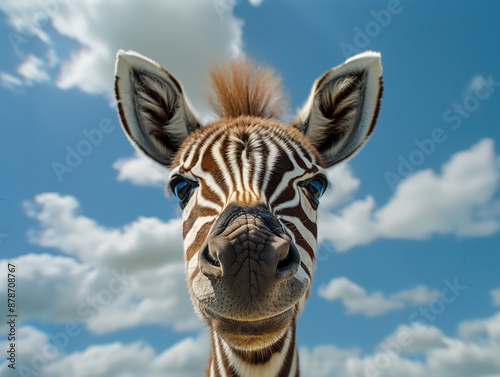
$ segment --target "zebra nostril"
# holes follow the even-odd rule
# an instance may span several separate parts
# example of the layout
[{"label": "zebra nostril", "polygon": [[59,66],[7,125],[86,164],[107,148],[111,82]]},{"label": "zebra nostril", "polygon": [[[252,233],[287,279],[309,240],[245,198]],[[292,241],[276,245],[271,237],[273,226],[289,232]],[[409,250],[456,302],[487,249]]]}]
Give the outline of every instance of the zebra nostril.
[{"label": "zebra nostril", "polygon": [[288,251],[284,258],[280,259],[277,264],[276,274],[277,273],[278,280],[287,280],[293,277],[297,273],[300,263],[300,255],[297,249],[291,241],[288,245]]},{"label": "zebra nostril", "polygon": [[222,271],[219,260],[210,251],[208,243],[206,243],[200,251],[199,256],[199,262],[198,260],[200,270],[206,277],[211,278],[218,279],[222,277]]}]

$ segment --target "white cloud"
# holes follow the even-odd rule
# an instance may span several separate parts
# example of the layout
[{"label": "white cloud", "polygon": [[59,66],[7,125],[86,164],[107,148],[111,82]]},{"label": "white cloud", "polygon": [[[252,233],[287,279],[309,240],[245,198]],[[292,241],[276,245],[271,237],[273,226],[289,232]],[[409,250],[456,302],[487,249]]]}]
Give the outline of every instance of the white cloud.
[{"label": "white cloud", "polygon": [[[140,271],[131,272],[125,268],[108,269],[80,263],[72,258],[47,254],[26,254],[8,261],[19,266],[17,276],[18,284],[24,288],[17,293],[17,300],[23,304],[17,321],[23,321],[33,318],[43,319],[60,323],[71,321],[85,327],[95,333],[105,333],[146,324],[154,324],[173,327],[178,330],[198,329],[201,324],[193,312],[185,283],[183,262],[163,264]],[[0,266],[6,270],[6,260],[0,260]],[[1,287],[0,293],[6,297],[6,287]],[[1,324],[2,329],[6,329],[6,323]],[[1,307],[2,314],[6,309]]]},{"label": "white cloud", "polygon": [[[360,351],[354,350],[345,350],[329,345],[319,345],[310,350],[306,347],[301,347],[299,351],[300,356],[301,376],[308,377],[382,377],[399,377],[403,376],[408,377],[438,377],[428,373],[424,365],[418,362],[397,356],[392,358],[381,353],[384,357],[383,361],[378,355],[370,355],[362,356]],[[382,364],[383,368],[377,366]]]},{"label": "white cloud", "polygon": [[404,303],[397,301],[392,301],[385,298],[383,292],[375,292],[369,295],[366,290],[355,283],[344,277],[333,279],[327,285],[322,285],[318,292],[319,296],[329,301],[341,300],[349,314],[361,313],[369,317],[381,315],[391,310],[400,309],[404,307]]},{"label": "white cloud", "polygon": [[496,233],[500,228],[500,202],[495,200],[500,174],[500,170],[494,150],[494,142],[490,139],[484,139],[467,150],[455,153],[443,167],[440,175],[429,169],[419,171],[400,182],[392,198],[382,207],[377,210],[374,198],[368,195],[364,200],[356,200],[340,210],[339,214],[321,212],[318,224],[320,240],[328,239],[333,242],[338,251],[344,251],[355,246],[368,244],[379,238],[423,240],[437,234],[453,234],[461,236],[474,236],[479,234],[486,236]]},{"label": "white cloud", "polygon": [[143,186],[164,186],[168,180],[169,174],[169,170],[155,162],[151,159],[145,156],[143,153],[136,151],[133,157],[121,158],[114,162],[112,166],[118,171],[117,181],[128,181],[134,185]]},{"label": "white cloud", "polygon": [[436,290],[430,290],[428,286],[423,285],[419,285],[411,289],[405,290],[400,291],[395,294],[391,295],[391,299],[404,301],[408,303],[413,306],[426,305],[439,298],[441,294]]},{"label": "white cloud", "polygon": [[377,352],[396,352],[402,354],[415,355],[435,349],[440,348],[444,348],[447,346],[444,335],[437,327],[431,326],[424,326],[417,323],[412,325],[408,325],[404,324],[397,327],[395,331],[384,339],[377,347]]},{"label": "white cloud", "polygon": [[125,376],[144,375],[144,368],[155,357],[155,353],[151,346],[138,342],[126,345],[117,342],[110,344],[92,346],[81,352],[76,352],[65,357],[61,360],[51,364],[44,371],[44,375],[55,376],[91,377],[104,376]]},{"label": "white cloud", "polygon": [[[203,89],[208,85],[208,70],[211,64],[242,54],[243,20],[234,16],[233,11],[236,1],[225,1],[187,0],[180,2],[162,2],[147,0],[141,2],[112,0],[107,2],[87,0],[73,2],[26,0],[5,0],[0,5],[0,9],[8,16],[8,22],[16,28],[23,41],[15,50],[29,50],[29,44],[33,34],[48,45],[45,60],[30,54],[18,68],[18,72],[25,78],[25,83],[29,85],[50,80],[47,70],[58,65],[59,73],[55,83],[62,89],[76,88],[87,93],[104,95],[114,105],[114,66],[116,52],[120,49],[136,51],[156,61],[180,79],[187,95],[197,110],[201,121],[211,119],[212,114],[205,102]],[[128,180],[137,185],[160,185],[163,180],[163,173],[156,166],[137,157],[118,160],[113,166],[119,171],[118,180]],[[43,27],[50,23],[56,32],[77,42],[79,46],[65,60],[58,57],[67,55],[67,51],[58,51],[58,46],[53,43]],[[19,82],[12,76],[3,75],[1,85],[13,90]],[[39,26],[33,21],[35,15],[45,16],[45,21]],[[142,23],[136,20],[147,20],[147,27]],[[25,35],[27,29],[31,34]],[[253,5],[260,3],[253,1]]]},{"label": "white cloud", "polygon": [[[186,89],[188,95],[199,109],[207,111],[199,91],[207,79],[207,70],[210,64],[241,53],[243,21],[235,17],[232,12],[234,4],[224,1],[223,18],[214,1],[196,0],[188,0],[180,2],[161,2],[149,0],[139,2],[114,0],[103,2],[88,0],[73,2],[40,2],[36,0],[6,0],[1,3],[0,8],[8,17],[8,22],[16,27],[20,36],[24,38],[23,30],[29,30],[46,43],[49,50],[55,51],[48,56],[63,56],[42,28],[50,22],[56,32],[77,42],[80,46],[78,50],[71,53],[68,59],[60,62],[60,72],[56,84],[62,89],[77,88],[88,93],[106,95],[109,99],[113,98],[114,65],[115,55],[118,49],[134,50],[155,60],[179,78]],[[35,14],[46,16],[45,23],[38,27],[33,21]],[[29,49],[29,38],[25,38],[27,42],[20,45],[21,49]],[[147,27],[142,23],[136,20],[147,20]]]},{"label": "white cloud", "polygon": [[[203,333],[197,338],[188,337],[184,339],[157,356],[152,365],[154,369],[164,373],[167,372],[169,376],[177,376],[181,377],[194,376],[200,376],[202,371],[205,369],[208,363],[208,357],[210,352],[209,347],[209,338],[207,334]],[[161,374],[163,377],[165,374]]]},{"label": "white cloud", "polygon": [[[40,370],[47,365],[49,361],[57,361],[63,353],[53,348],[47,349],[47,345],[49,341],[49,335],[31,326],[18,326],[16,333],[16,345],[15,349],[16,353],[15,362],[16,371],[20,375],[30,375],[30,371],[35,371],[35,375],[38,375]],[[0,377],[9,377],[14,375],[13,370],[8,367],[11,361],[5,360],[0,365]],[[10,350],[10,341],[6,338],[0,342],[0,346],[2,350]],[[43,353],[37,357],[33,350],[37,350]],[[42,355],[47,351],[48,359]]]},{"label": "white cloud", "polygon": [[183,251],[181,234],[182,220],[177,218],[164,222],[157,218],[140,217],[132,223],[124,225],[121,229],[117,228],[105,228],[92,219],[78,214],[80,210],[78,201],[74,197],[68,196],[62,196],[56,193],[42,193],[35,198],[35,204],[43,208],[37,212],[33,204],[27,204],[27,215],[36,216],[40,228],[29,233],[30,241],[44,247],[54,247],[65,253],[76,257],[80,260],[95,266],[105,266],[109,268],[125,267],[129,272],[153,267],[170,262],[179,262],[183,260]]},{"label": "white cloud", "polygon": [[34,82],[39,83],[51,80],[45,68],[45,62],[35,56],[30,54],[17,68],[17,72],[24,77],[26,82],[31,86]]},{"label": "white cloud", "polygon": [[361,181],[359,178],[355,177],[351,168],[348,164],[344,162],[327,171],[327,176],[331,185],[327,191],[321,199],[321,204],[320,209],[323,213],[329,211],[351,200],[355,191],[359,188]]},{"label": "white cloud", "polygon": [[[135,221],[120,228],[105,228],[92,219],[79,214],[79,204],[75,198],[54,193],[45,193],[37,196],[34,203],[25,204],[28,215],[38,219],[38,228],[29,233],[30,240],[40,246],[54,248],[71,257],[42,254],[29,254],[18,257],[15,262],[22,266],[19,273],[20,282],[27,288],[20,292],[22,302],[26,303],[22,313],[25,318],[38,317],[61,322],[71,320],[82,323],[93,332],[101,333],[146,324],[158,324],[171,326],[179,330],[198,328],[200,324],[191,307],[185,281],[180,218],[164,222],[156,218],[140,217]],[[97,300],[99,304],[97,309],[91,305]],[[123,278],[117,280],[117,274]]]},{"label": "white cloud", "polygon": [[429,373],[421,362],[399,357],[392,358],[384,353],[373,355],[369,355],[362,358],[351,358],[345,362],[346,365],[344,370],[337,377],[373,377],[377,376],[390,377],[399,377],[403,376],[408,377],[439,377]]},{"label": "white cloud", "polygon": [[[99,276],[91,267],[80,264],[70,258],[45,254],[27,254],[16,258],[8,262],[18,266],[17,279],[24,288],[17,293],[18,301],[23,303],[23,310],[19,314],[20,320],[34,316],[47,319],[53,317],[57,320],[67,320],[77,318],[76,311],[77,305],[94,291],[105,286],[103,276]],[[7,270],[7,260],[0,260],[0,266]],[[6,294],[6,287],[2,286],[1,291]],[[7,309],[1,307],[2,311]]]},{"label": "white cloud", "polygon": [[382,292],[375,292],[369,295],[364,288],[363,288],[344,277],[332,279],[328,285],[322,285],[318,292],[319,296],[329,301],[340,300],[347,309],[349,314],[361,313],[369,317],[381,315],[391,310],[400,309],[405,305],[401,302],[388,300],[384,296]]},{"label": "white cloud", "polygon": [[364,288],[344,277],[332,279],[327,285],[321,285],[318,291],[319,296],[329,301],[341,300],[343,304],[347,309],[348,313],[353,314],[360,313],[368,317],[378,316],[392,310],[401,309],[408,305],[414,306],[427,304],[438,298],[440,295],[438,291],[430,291],[428,287],[420,285],[412,289],[404,290],[396,293],[388,297],[383,293],[378,291],[368,294]]},{"label": "white cloud", "polygon": [[479,234],[488,235],[495,233],[500,228],[499,213],[481,214],[488,206],[492,204],[494,195],[498,188],[498,182],[500,174],[499,168],[496,164],[493,139],[484,139],[477,144],[465,151],[456,153],[443,167],[441,177],[429,170],[422,171],[410,177],[399,185],[393,199],[375,214],[375,217],[382,226],[382,231],[389,236],[405,238],[425,238],[434,233],[445,234],[450,233],[465,236],[471,236]]},{"label": "white cloud", "polygon": [[[50,37],[42,30],[50,21],[48,13],[53,13],[42,6],[50,2],[43,3],[30,0],[17,1],[15,0],[5,0],[0,3],[0,10],[7,15],[6,22],[14,27],[17,32],[12,35],[8,34],[8,38],[14,51],[19,56],[23,55],[19,46],[25,46],[35,37],[45,43],[50,43]],[[61,1],[55,3],[58,9]]]},{"label": "white cloud", "polygon": [[479,319],[464,321],[459,325],[458,331],[461,337],[465,339],[480,339],[485,337],[493,339],[500,343],[500,312],[497,312],[494,316],[484,319]]},{"label": "white cloud", "polygon": [[23,81],[19,78],[10,74],[4,72],[0,72],[0,86],[1,86],[12,91],[18,91],[20,87],[24,86],[23,85]]},{"label": "white cloud", "polygon": [[[486,98],[484,97],[485,93],[481,90],[487,88],[488,82],[491,78],[491,74],[487,79],[481,73],[472,77],[466,89],[463,94],[463,99],[471,95],[475,96],[484,100]],[[489,97],[489,93],[486,97],[487,98]]]},{"label": "white cloud", "polygon": [[[393,333],[388,336],[377,346],[372,354],[362,355],[360,351],[354,349],[350,350],[340,349],[331,345],[321,345],[313,348],[301,347],[299,351],[301,358],[301,375],[308,377],[328,377],[332,376],[341,377],[398,377],[402,376],[419,377],[495,377],[500,376],[500,337],[491,331],[487,332],[480,338],[473,340],[464,338],[464,334],[459,331],[460,337],[448,337],[436,327],[417,325],[400,325]],[[485,324],[484,328],[493,329],[500,329],[500,312],[490,318],[474,320]],[[468,323],[462,322],[461,327]]]},{"label": "white cloud", "polygon": [[494,306],[500,306],[500,288],[496,288],[496,289],[490,291],[490,293],[492,297],[492,302]]},{"label": "white cloud", "polygon": [[500,353],[500,346],[497,342],[479,343],[472,343],[466,342],[456,339],[446,339],[447,347],[434,350],[427,355],[427,361],[429,368],[433,371],[435,375],[455,377],[496,376],[500,376],[500,360],[498,356]]},{"label": "white cloud", "polygon": [[330,345],[319,345],[309,350],[307,347],[301,347],[299,353],[299,359],[301,375],[313,377],[323,377],[336,376],[340,373],[345,370],[345,364],[346,360],[358,359],[362,352],[358,349],[343,349]]},{"label": "white cloud", "polygon": [[[119,342],[91,346],[81,351],[68,354],[65,352],[69,343],[74,341],[78,335],[65,337],[64,333],[60,333],[58,341],[53,340],[58,336],[44,333],[35,328],[28,326],[20,326],[18,335],[16,365],[21,375],[35,375],[57,377],[119,377],[134,376],[157,377],[198,377],[202,375],[207,363],[209,351],[209,340],[207,335],[202,334],[195,338],[189,337],[180,341],[158,355],[150,345],[142,341],[126,344]],[[7,362],[0,364],[0,377],[6,377],[10,375],[6,366]],[[7,342],[0,342],[1,349],[7,349]]]}]

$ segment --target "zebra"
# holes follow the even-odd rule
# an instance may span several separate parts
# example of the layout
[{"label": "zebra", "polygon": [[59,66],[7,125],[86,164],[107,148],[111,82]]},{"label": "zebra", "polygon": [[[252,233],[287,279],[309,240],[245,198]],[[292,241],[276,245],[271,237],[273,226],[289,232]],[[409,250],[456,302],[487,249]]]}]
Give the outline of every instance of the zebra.
[{"label": "zebra", "polygon": [[368,51],[355,55],[317,79],[305,104],[290,125],[280,121],[286,107],[281,90],[281,79],[270,69],[245,58],[214,66],[210,73],[212,90],[209,101],[218,119],[204,126],[200,124],[178,79],[155,62],[135,52],[120,50],[116,56],[115,89],[118,114],[124,130],[130,141],[152,159],[168,168],[170,175],[166,188],[167,195],[176,197],[182,210],[184,256],[187,283],[194,309],[208,327],[211,339],[211,350],[206,376],[300,376],[296,342],[296,321],[310,293],[317,240],[317,211],[321,197],[329,187],[326,170],[353,155],[372,134],[378,116],[383,87],[381,53]]}]

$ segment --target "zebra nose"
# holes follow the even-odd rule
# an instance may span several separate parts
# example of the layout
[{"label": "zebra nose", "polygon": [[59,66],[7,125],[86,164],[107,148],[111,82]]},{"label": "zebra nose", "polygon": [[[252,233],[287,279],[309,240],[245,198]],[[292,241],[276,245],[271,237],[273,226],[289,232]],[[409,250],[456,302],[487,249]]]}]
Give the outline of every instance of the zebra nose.
[{"label": "zebra nose", "polygon": [[199,269],[206,277],[217,279],[224,279],[231,282],[239,280],[238,275],[243,279],[248,279],[248,275],[256,274],[269,281],[281,281],[291,279],[298,270],[300,263],[300,255],[294,244],[289,239],[275,236],[261,242],[254,240],[243,241],[224,236],[217,236],[208,240],[200,252],[199,259]]},{"label": "zebra nose", "polygon": [[210,249],[209,244],[213,241],[205,242],[205,243],[200,251],[198,264],[201,272],[208,278],[219,279],[222,277],[222,271],[220,263],[217,255],[213,253],[214,249],[214,244]]},{"label": "zebra nose", "polygon": [[293,277],[297,272],[299,268],[300,262],[300,256],[299,252],[293,243],[289,241],[288,246],[286,253],[283,253],[284,257],[278,260],[277,267],[277,276],[279,280],[287,280]]}]

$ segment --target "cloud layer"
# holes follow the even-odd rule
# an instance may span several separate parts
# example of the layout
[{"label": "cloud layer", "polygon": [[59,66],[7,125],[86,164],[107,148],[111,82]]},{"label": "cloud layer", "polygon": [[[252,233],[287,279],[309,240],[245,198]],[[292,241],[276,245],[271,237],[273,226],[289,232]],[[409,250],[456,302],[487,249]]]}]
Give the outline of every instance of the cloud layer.
[{"label": "cloud layer", "polygon": [[[18,343],[28,346],[18,348],[16,363],[16,367],[20,375],[62,377],[72,376],[77,377],[115,377],[134,376],[157,377],[167,376],[176,377],[198,377],[203,375],[209,349],[209,343],[207,334],[201,334],[197,338],[187,337],[160,353],[156,353],[150,345],[142,341],[126,344],[119,342],[91,346],[80,352],[66,353],[66,349],[70,343],[76,341],[77,332],[46,334],[30,326],[21,326],[18,333]],[[10,376],[6,361],[0,365],[0,377]],[[4,349],[8,349],[7,341],[1,341],[0,346]]]},{"label": "cloud layer", "polygon": [[328,284],[320,286],[318,292],[319,296],[329,301],[340,300],[347,310],[348,314],[354,314],[359,313],[369,317],[379,316],[393,310],[401,309],[408,305],[415,306],[428,304],[440,296],[439,292],[435,290],[430,290],[427,286],[421,285],[415,287],[411,289],[403,290],[386,297],[384,293],[379,291],[368,294],[364,288],[344,277],[332,279]]},{"label": "cloud layer", "polygon": [[320,345],[313,348],[301,347],[300,352],[301,369],[305,377],[377,377],[381,376],[394,377],[406,376],[417,377],[495,377],[500,375],[500,361],[497,357],[500,353],[500,312],[491,317],[475,321],[482,324],[481,336],[473,340],[463,334],[463,329],[470,326],[470,322],[464,321],[458,326],[461,330],[459,337],[448,337],[435,326],[424,326],[417,324],[402,324],[392,333],[379,343],[372,354],[363,355],[359,349],[341,349],[332,345]]},{"label": "cloud layer", "polygon": [[[377,377],[381,376],[398,377],[404,376],[417,377],[495,377],[500,375],[500,362],[498,358],[500,351],[500,312],[493,316],[472,321],[464,321],[459,324],[459,331],[456,337],[448,336],[434,326],[413,323],[399,325],[374,348],[373,352],[365,353],[356,348],[342,348],[331,344],[299,348],[301,375],[308,377]],[[159,377],[165,375],[176,377],[198,377],[203,374],[209,350],[209,340],[205,333],[195,338],[187,337],[158,354],[149,344],[141,341],[126,344],[119,342],[91,346],[80,352],[66,353],[65,349],[78,335],[47,334],[29,326],[20,326],[19,331],[19,341],[30,346],[20,348],[17,355],[18,368],[23,368],[24,372],[43,376],[60,377],[72,376],[79,377],[121,377],[125,375],[151,377]],[[6,360],[0,367],[0,377],[7,376]],[[0,347],[7,349],[7,341],[2,341]],[[473,326],[476,330],[472,332],[467,329]],[[477,327],[478,322],[483,326]]]},{"label": "cloud layer", "polygon": [[127,181],[134,185],[160,187],[164,186],[168,180],[169,174],[169,170],[155,162],[143,153],[136,151],[133,157],[121,158],[113,163],[113,168],[118,171],[117,181]]},{"label": "cloud layer", "polygon": [[[60,89],[76,88],[88,93],[105,95],[109,99],[113,98],[114,62],[117,49],[134,50],[157,61],[175,75],[180,78],[195,106],[206,113],[206,108],[199,89],[207,79],[207,67],[212,63],[241,53],[243,21],[233,15],[234,2],[224,1],[221,7],[217,2],[201,0],[188,0],[180,2],[160,2],[148,0],[139,3],[130,1],[125,4],[117,0],[98,2],[87,0],[75,2],[59,0],[40,2],[36,0],[21,1],[7,0],[0,3],[0,9],[7,15],[8,21],[17,31],[10,35],[13,52],[25,59],[16,72],[29,83],[49,80],[49,68],[57,61],[59,72],[55,82]],[[69,38],[80,47],[69,52],[69,57],[64,59],[56,58],[68,55],[68,51],[61,51],[52,40],[61,36]],[[47,45],[45,55],[36,56],[25,53],[35,39]],[[137,20],[147,20],[147,28]]]},{"label": "cloud layer", "polygon": [[[174,327],[179,330],[200,328],[200,323],[192,310],[185,282],[180,218],[165,222],[155,218],[140,217],[135,221],[120,228],[105,228],[92,219],[78,214],[80,205],[74,197],[45,192],[35,198],[35,203],[26,203],[27,215],[37,217],[39,228],[30,232],[30,241],[44,248],[54,248],[66,255],[38,254],[28,254],[19,256],[10,262],[19,265],[18,278],[23,287],[19,292],[19,299],[23,304],[22,319],[43,318],[59,322],[74,321],[97,333],[103,333],[145,324],[155,324]],[[6,260],[1,260],[0,265],[6,270]]]},{"label": "cloud layer", "polygon": [[493,139],[484,139],[468,149],[454,154],[447,163],[443,165],[441,173],[437,173],[430,169],[418,171],[401,182],[388,202],[380,208],[376,208],[375,199],[371,196],[350,203],[337,213],[323,210],[320,214],[318,225],[320,240],[331,240],[338,251],[345,251],[355,246],[368,244],[379,238],[423,240],[435,235],[454,234],[460,236],[492,235],[500,229],[500,202],[494,198],[498,190],[500,172],[498,158],[495,154]]}]

